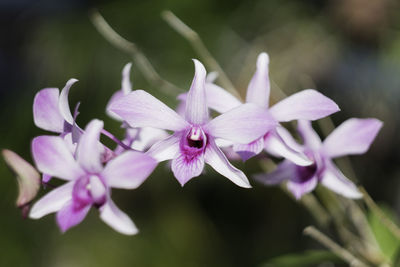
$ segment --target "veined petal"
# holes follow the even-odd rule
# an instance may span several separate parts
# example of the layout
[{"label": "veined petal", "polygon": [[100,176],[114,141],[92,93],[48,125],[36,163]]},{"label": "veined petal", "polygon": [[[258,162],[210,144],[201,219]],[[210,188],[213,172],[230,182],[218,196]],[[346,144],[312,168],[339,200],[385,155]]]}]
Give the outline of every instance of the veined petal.
[{"label": "veined petal", "polygon": [[122,120],[120,116],[119,116],[115,113],[110,110],[111,105],[125,95],[123,91],[122,90],[118,90],[120,91],[115,92],[111,97],[108,103],[107,102],[106,111],[107,115],[116,120],[120,121]]},{"label": "veined petal", "polygon": [[128,123],[131,127],[151,127],[175,131],[179,131],[185,129],[188,125],[188,123],[174,111],[157,99],[148,93],[142,90],[136,90],[122,97],[111,104],[109,110],[115,113]]},{"label": "veined petal", "polygon": [[314,130],[310,121],[303,120],[299,120],[298,123],[298,130],[304,142],[305,147],[309,148],[313,150],[317,150],[320,149],[321,145],[322,145],[321,140],[317,133]]},{"label": "veined petal", "polygon": [[246,161],[256,155],[260,153],[264,148],[264,141],[263,137],[261,137],[252,142],[248,144],[234,144],[233,146],[233,150],[241,157],[243,161]]},{"label": "veined petal", "polygon": [[312,160],[309,159],[302,151],[292,147],[288,145],[278,133],[273,131],[266,135],[264,140],[265,144],[265,150],[270,154],[276,157],[282,157],[289,160],[298,165],[302,166],[306,166],[312,164]]},{"label": "veined petal", "polygon": [[186,120],[192,124],[197,125],[202,125],[207,122],[209,118],[208,111],[206,96],[205,87],[206,71],[203,65],[198,60],[194,59],[195,69],[195,74],[189,91],[186,98],[186,107],[185,116]]},{"label": "veined petal", "polygon": [[129,94],[132,90],[132,85],[130,79],[130,73],[132,65],[132,63],[127,63],[124,67],[122,73],[122,85],[121,90],[125,96],[126,95]]},{"label": "veined petal", "polygon": [[173,172],[175,177],[181,185],[182,187],[191,179],[200,175],[202,172],[204,168],[204,156],[202,153],[194,157],[189,158],[183,153],[179,153],[178,157],[174,158],[172,162],[171,168]]},{"label": "veined petal", "polygon": [[215,118],[205,125],[204,130],[209,134],[216,138],[220,138],[232,141],[236,143],[247,144],[262,136],[277,125],[277,122],[273,120],[269,113],[265,109],[261,108],[256,105],[251,103],[247,103],[233,109]]},{"label": "veined petal", "polygon": [[91,206],[87,205],[82,207],[78,207],[74,204],[72,200],[71,200],[63,206],[63,208],[57,212],[57,216],[56,217],[57,223],[63,233],[64,233],[69,229],[77,225],[83,221],[89,211]]},{"label": "veined petal", "polygon": [[138,230],[130,218],[116,206],[114,202],[109,198],[105,204],[100,208],[100,217],[102,220],[116,231],[126,235],[133,235],[139,232],[138,231]]},{"label": "veined petal", "polygon": [[132,189],[136,188],[141,185],[144,181],[151,173],[157,165],[157,161],[148,155],[139,152],[133,151],[128,151],[110,161],[106,166],[102,174],[102,175],[106,181],[107,185],[116,188]]},{"label": "veined petal", "polygon": [[30,211],[29,217],[33,219],[38,219],[50,213],[55,212],[59,210],[68,202],[72,199],[72,192],[75,182],[71,181],[51,191],[34,204]]},{"label": "veined petal", "polygon": [[246,102],[248,102],[257,104],[261,107],[268,107],[269,103],[270,90],[269,69],[268,67],[269,63],[269,57],[267,53],[261,53],[257,59],[257,68],[255,73],[251,80],[247,89]]},{"label": "veined petal", "polygon": [[68,180],[73,180],[78,178],[85,173],[76,162],[72,154],[67,146],[65,142],[61,137],[57,136],[40,136],[33,139],[32,144],[32,151],[34,160],[38,169],[43,173],[63,179]]},{"label": "veined petal", "polygon": [[206,83],[205,87],[208,107],[220,113],[224,113],[232,109],[241,105],[242,103],[238,99],[228,92],[222,88],[214,84],[210,83]]},{"label": "veined petal", "polygon": [[362,154],[366,152],[375,138],[381,128],[383,124],[380,120],[371,118],[369,119],[362,119],[352,118],[344,122],[333,131],[324,141],[322,146],[325,153],[332,158],[346,155],[357,154]]},{"label": "veined petal", "polygon": [[137,136],[133,141],[131,145],[132,148],[139,151],[144,151],[157,142],[166,138],[169,136],[167,132],[161,129],[154,128],[150,127],[144,127],[139,130],[138,136]]},{"label": "veined petal", "polygon": [[90,122],[85,129],[85,131],[82,135],[80,139],[76,150],[76,154],[77,160],[82,167],[88,172],[96,173],[101,172],[102,168],[101,160],[101,156],[104,151],[102,146],[99,141],[100,133],[103,128],[103,121],[95,119]]},{"label": "veined petal", "polygon": [[241,171],[232,165],[231,164],[221,150],[216,146],[215,141],[210,138],[209,140],[209,144],[206,148],[205,157],[205,162],[210,165],[213,169],[230,180],[237,185],[241,187],[248,188],[252,188],[245,174]]},{"label": "veined petal", "polygon": [[72,125],[74,121],[73,117],[71,113],[69,105],[68,98],[69,91],[71,87],[74,83],[78,81],[77,79],[70,79],[62,90],[60,94],[58,106],[59,106],[59,110],[65,121]]},{"label": "veined petal", "polygon": [[63,132],[64,124],[64,119],[58,108],[59,94],[59,89],[55,88],[47,88],[39,91],[35,96],[33,106],[33,110],[34,122],[36,126],[40,128],[45,130],[54,132],[59,133]]},{"label": "veined petal", "polygon": [[154,158],[159,162],[172,159],[178,156],[179,150],[180,135],[176,134],[174,134],[169,137],[154,144],[146,153],[147,154]]},{"label": "veined petal", "polygon": [[354,198],[352,199],[362,198],[362,194],[357,188],[355,184],[347,178],[331,163],[330,165],[322,175],[321,184],[336,193],[348,198]]},{"label": "veined petal", "polygon": [[295,197],[298,200],[305,194],[309,193],[315,189],[318,183],[318,180],[316,176],[314,176],[309,179],[305,181],[288,180],[290,181],[287,182],[287,187],[288,189]]},{"label": "veined petal", "polygon": [[296,167],[293,163],[287,160],[284,161],[278,165],[276,169],[269,173],[263,174],[256,174],[254,177],[257,181],[265,185],[274,185],[279,184],[291,178],[295,175]]},{"label": "veined petal", "polygon": [[320,93],[312,89],[308,89],[294,94],[284,99],[273,106],[269,110],[272,116],[278,121],[285,122],[289,121],[302,119],[303,120],[314,120],[322,118],[340,110],[336,103],[329,98]]}]

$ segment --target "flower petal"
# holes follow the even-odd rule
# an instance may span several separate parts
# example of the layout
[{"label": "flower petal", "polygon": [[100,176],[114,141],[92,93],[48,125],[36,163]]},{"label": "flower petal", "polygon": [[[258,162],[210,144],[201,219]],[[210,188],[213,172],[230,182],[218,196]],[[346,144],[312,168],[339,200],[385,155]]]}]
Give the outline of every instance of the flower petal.
[{"label": "flower petal", "polygon": [[181,135],[175,134],[169,137],[154,144],[146,153],[157,160],[159,162],[172,159],[176,157],[179,152],[179,148],[180,136]]},{"label": "flower petal", "polygon": [[241,187],[248,188],[252,188],[245,174],[241,171],[232,165],[231,164],[221,150],[216,146],[215,141],[211,139],[209,140],[209,144],[206,148],[205,157],[205,162],[210,165],[213,169],[230,180],[237,185]]},{"label": "flower petal", "polygon": [[33,110],[34,122],[36,126],[42,129],[53,132],[59,133],[63,132],[64,126],[64,119],[58,108],[59,90],[58,88],[47,88],[39,91],[35,96],[33,106]]},{"label": "flower petal", "polygon": [[29,163],[17,154],[11,150],[3,149],[2,154],[5,161],[14,173],[16,177],[18,184],[18,197],[16,203],[18,207],[21,207],[28,203],[33,199],[34,199],[38,192],[40,187],[40,181],[41,177],[37,170]]},{"label": "flower petal", "polygon": [[204,130],[209,134],[216,138],[220,138],[232,141],[236,143],[247,144],[262,136],[277,125],[276,121],[273,120],[270,115],[265,109],[261,108],[256,105],[251,103],[247,103],[233,109],[215,118],[205,125]]},{"label": "flower petal", "polygon": [[194,59],[195,69],[195,74],[189,91],[186,98],[186,107],[185,116],[186,120],[192,124],[197,125],[202,125],[207,122],[209,118],[208,111],[206,96],[205,87],[206,71],[203,65],[198,60]]},{"label": "flower petal", "polygon": [[32,142],[32,151],[34,160],[39,171],[43,173],[63,179],[68,180],[72,180],[76,179],[81,176],[84,172],[76,162],[72,154],[67,146],[65,142],[61,137],[57,136],[40,136],[35,138]]},{"label": "flower petal", "polygon": [[54,189],[44,196],[33,205],[30,211],[29,217],[33,219],[38,219],[50,213],[58,211],[68,202],[72,199],[72,193],[75,181],[71,181],[55,189]]},{"label": "flower petal", "polygon": [[380,120],[374,119],[373,118],[367,119],[362,119],[352,118],[344,122],[333,131],[324,141],[322,146],[325,153],[331,157],[338,157],[351,154],[362,154],[366,152],[375,138],[381,128],[383,124]]},{"label": "flower petal", "polygon": [[83,221],[90,209],[91,205],[87,205],[82,207],[77,207],[72,200],[65,204],[61,210],[57,212],[57,216],[56,217],[57,223],[63,234],[64,233],[68,230],[68,229],[77,225]]},{"label": "flower petal", "polygon": [[132,90],[132,85],[130,79],[130,73],[132,65],[132,63],[127,63],[124,67],[122,73],[122,85],[121,90],[125,96],[126,95],[129,94]]},{"label": "flower petal", "polygon": [[322,175],[321,184],[336,193],[346,197],[355,199],[363,197],[362,193],[358,190],[356,185],[342,174],[340,170],[338,170],[332,163],[328,165],[330,165]]},{"label": "flower petal", "polygon": [[204,155],[200,154],[192,158],[188,159],[185,154],[181,153],[179,153],[178,157],[174,158],[172,162],[171,168],[173,172],[175,177],[181,185],[182,186],[183,186],[191,179],[200,175],[202,172],[204,168]]},{"label": "flower petal", "polygon": [[321,140],[317,133],[314,130],[310,121],[303,120],[299,120],[298,123],[298,130],[304,142],[305,147],[306,147],[313,150],[318,150],[321,146],[322,145]]},{"label": "flower petal", "polygon": [[144,151],[157,142],[166,138],[169,136],[167,132],[161,129],[154,128],[150,127],[144,127],[139,130],[138,136],[133,140],[132,144],[131,142],[131,147],[136,150],[140,151]]},{"label": "flower petal", "polygon": [[120,116],[119,116],[115,113],[110,110],[110,108],[114,102],[115,102],[125,95],[123,91],[122,90],[118,90],[112,95],[108,103],[107,102],[106,111],[107,115],[116,120],[120,121],[122,120]]},{"label": "flower petal", "polygon": [[111,104],[109,110],[115,113],[128,123],[131,127],[151,127],[176,131],[182,130],[188,126],[188,123],[174,111],[157,99],[148,93],[142,90],[136,90],[122,97]]},{"label": "flower petal", "polygon": [[74,83],[78,81],[77,79],[70,79],[62,90],[60,94],[58,106],[59,106],[59,110],[65,121],[72,125],[74,121],[73,117],[71,113],[69,105],[68,98],[69,91],[71,87]]},{"label": "flower petal", "polygon": [[303,195],[308,193],[314,190],[318,184],[318,180],[316,176],[314,176],[309,179],[305,181],[288,180],[287,185],[288,190],[292,193],[297,200],[299,200]]},{"label": "flower petal", "polygon": [[271,115],[278,121],[284,122],[301,119],[306,120],[314,120],[322,118],[340,110],[336,103],[331,100],[331,99],[312,89],[308,89],[294,94],[284,99],[276,104],[270,108]]},{"label": "flower petal", "polygon": [[252,142],[248,144],[234,144],[233,146],[233,150],[240,156],[243,161],[246,161],[252,157],[260,153],[264,148],[264,141],[263,137],[261,137]]},{"label": "flower petal", "polygon": [[148,155],[139,152],[133,151],[127,151],[109,162],[102,173],[102,175],[106,181],[107,185],[112,187],[119,188],[132,189],[136,188],[141,185],[144,181],[151,173],[157,165],[157,161]]},{"label": "flower petal", "polygon": [[276,169],[269,173],[262,174],[258,174],[254,175],[254,178],[259,182],[265,185],[274,185],[279,184],[291,178],[295,175],[296,167],[293,163],[287,160],[284,160],[283,162],[278,165]]},{"label": "flower petal", "polygon": [[222,88],[214,84],[210,83],[206,83],[205,87],[208,107],[220,113],[224,113],[232,109],[241,105],[242,103],[238,99]]},{"label": "flower petal", "polygon": [[99,143],[100,133],[103,128],[103,121],[95,119],[88,124],[85,130],[80,139],[76,150],[76,154],[77,160],[82,167],[88,172],[96,173],[101,172],[102,168],[101,159],[101,155],[105,148]]},{"label": "flower petal", "polygon": [[271,131],[271,132],[267,134],[264,140],[265,142],[265,150],[270,154],[276,157],[282,157],[289,160],[298,165],[302,166],[306,166],[312,164],[312,162],[301,150],[297,150],[297,146],[294,148],[288,145],[279,134],[275,131]]},{"label": "flower petal", "polygon": [[100,217],[102,220],[116,231],[126,235],[133,235],[139,232],[138,231],[138,230],[130,218],[116,206],[114,202],[109,198],[105,204],[100,208]]},{"label": "flower petal", "polygon": [[246,102],[258,104],[261,107],[268,107],[269,103],[270,90],[269,69],[268,67],[269,63],[269,57],[267,53],[263,52],[258,56],[257,61],[257,68],[255,73],[251,80],[247,89]]}]

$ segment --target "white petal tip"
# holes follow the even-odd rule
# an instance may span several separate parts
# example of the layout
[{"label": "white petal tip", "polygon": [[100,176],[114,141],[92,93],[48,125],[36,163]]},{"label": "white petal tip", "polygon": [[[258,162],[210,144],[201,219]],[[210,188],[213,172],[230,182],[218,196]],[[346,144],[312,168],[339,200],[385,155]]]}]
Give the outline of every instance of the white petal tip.
[{"label": "white petal tip", "polygon": [[257,67],[260,68],[264,68],[268,66],[270,60],[269,59],[269,55],[265,52],[261,52],[263,53],[260,53],[257,59]]}]

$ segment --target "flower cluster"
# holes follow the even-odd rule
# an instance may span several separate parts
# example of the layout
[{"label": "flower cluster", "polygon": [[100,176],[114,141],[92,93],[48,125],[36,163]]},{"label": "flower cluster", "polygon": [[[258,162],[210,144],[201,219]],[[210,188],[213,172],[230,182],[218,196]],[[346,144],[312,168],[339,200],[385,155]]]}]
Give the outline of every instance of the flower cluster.
[{"label": "flower cluster", "polygon": [[[57,223],[63,232],[80,223],[92,207],[98,209],[102,220],[117,231],[124,234],[134,234],[138,231],[130,218],[115,205],[111,198],[111,188],[135,189],[143,183],[161,161],[171,160],[171,169],[178,182],[183,186],[190,180],[201,175],[206,162],[217,172],[239,186],[246,188],[252,187],[246,175],[230,163],[229,159],[241,158],[244,162],[264,151],[271,156],[284,159],[272,173],[256,175],[255,178],[265,184],[276,184],[284,182],[297,199],[314,189],[318,183],[345,197],[356,198],[361,196],[356,186],[339,171],[331,159],[351,154],[361,154],[367,151],[382,125],[378,119],[349,119],[337,128],[322,142],[311,126],[311,122],[330,115],[340,110],[335,102],[315,90],[309,89],[294,94],[269,107],[270,85],[268,70],[269,58],[265,52],[258,56],[256,72],[248,84],[246,99],[244,103],[214,83],[199,60],[194,60],[195,74],[189,91],[179,96],[180,104],[175,111],[144,90],[133,90],[129,77],[131,64],[127,64],[123,69],[122,88],[113,95],[106,108],[108,116],[120,121],[126,136],[121,142],[105,129],[102,121],[94,119],[83,129],[76,124],[78,105],[72,115],[68,101],[70,87],[78,80],[70,79],[60,93],[57,88],[46,88],[37,93],[33,106],[34,122],[37,127],[58,134],[35,137],[32,143],[32,153],[37,168],[43,175],[43,182],[47,184],[52,177],[67,181],[51,191],[34,204],[28,216],[35,219],[56,211]],[[299,144],[289,131],[284,128],[280,122],[298,121],[298,129],[304,144]],[[115,148],[106,147],[100,140],[102,134],[117,142]],[[213,117],[209,114],[210,109],[220,115]]]}]

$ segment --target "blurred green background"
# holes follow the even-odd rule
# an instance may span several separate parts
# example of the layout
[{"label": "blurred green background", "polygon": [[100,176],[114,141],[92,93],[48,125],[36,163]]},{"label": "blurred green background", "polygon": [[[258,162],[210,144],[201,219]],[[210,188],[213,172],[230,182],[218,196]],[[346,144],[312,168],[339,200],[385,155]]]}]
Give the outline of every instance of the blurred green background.
[{"label": "blurred green background", "polygon": [[[359,180],[377,201],[384,204],[399,214],[400,210],[400,67],[400,29],[399,2],[394,0],[358,0],[306,1],[282,0],[260,1],[224,0],[180,1],[176,0],[116,1],[61,0],[57,1],[1,0],[0,5],[0,124],[0,147],[13,150],[31,161],[30,144],[32,137],[46,133],[34,127],[32,116],[32,104],[35,93],[45,87],[62,87],[70,77],[80,80],[70,91],[70,104],[81,102],[78,124],[83,126],[92,118],[104,119],[106,128],[122,137],[120,125],[106,116],[104,110],[109,97],[120,88],[122,67],[132,59],[113,47],[99,35],[88,18],[89,8],[96,7],[116,31],[138,45],[161,75],[181,88],[188,89],[193,75],[192,58],[199,58],[188,44],[159,17],[162,10],[169,9],[199,33],[206,45],[243,95],[254,71],[257,54],[263,50],[271,54],[270,74],[275,83],[272,89],[272,102],[280,99],[276,85],[288,94],[307,88],[315,88],[336,101],[343,111],[331,117],[337,125],[349,117],[375,117],[384,121],[384,127],[368,153],[351,159]],[[314,241],[302,235],[302,228],[315,222],[307,211],[278,188],[267,188],[252,182],[254,188],[249,190],[239,188],[209,168],[204,176],[192,180],[182,189],[165,164],[161,164],[150,178],[135,191],[113,190],[113,197],[120,208],[129,214],[141,231],[137,236],[129,237],[118,234],[99,220],[97,211],[93,209],[82,224],[62,235],[58,229],[53,214],[37,221],[22,218],[14,203],[17,195],[16,180],[2,161],[0,169],[0,266],[259,266],[271,259],[289,253],[297,253],[321,247]],[[172,105],[176,105],[175,96],[166,96],[146,82],[134,63],[131,75],[134,89],[144,89]],[[245,163],[234,162],[250,176],[260,171],[255,159]],[[327,262],[319,266],[346,266],[334,258],[335,265]]]}]

